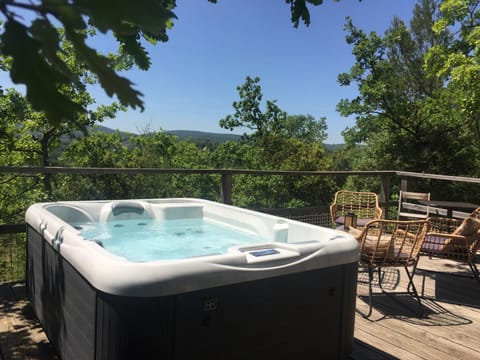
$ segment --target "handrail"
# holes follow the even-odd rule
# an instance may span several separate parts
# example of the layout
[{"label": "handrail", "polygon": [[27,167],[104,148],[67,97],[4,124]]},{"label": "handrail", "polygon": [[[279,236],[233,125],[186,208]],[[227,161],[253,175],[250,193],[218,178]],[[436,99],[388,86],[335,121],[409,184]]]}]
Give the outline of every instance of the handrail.
[{"label": "handrail", "polygon": [[20,223],[22,224],[0,224],[0,234],[5,234],[24,233],[26,230],[26,224],[24,223]]},{"label": "handrail", "polygon": [[[415,178],[450,181],[455,181],[473,183],[480,183],[480,178],[466,177],[413,172],[389,170],[374,170],[362,171],[356,170],[334,171],[300,171],[276,170],[232,169],[201,169],[157,168],[122,168],[100,167],[67,167],[53,166],[49,167],[41,166],[0,166],[0,173],[10,173],[34,175],[35,174],[74,174],[87,175],[98,174],[102,175],[131,174],[156,175],[167,174],[202,174],[221,175],[221,201],[227,204],[232,204],[232,176],[237,175],[268,176],[275,175],[294,176],[379,176],[381,181],[380,200],[380,205],[386,209],[391,205],[390,197],[389,178],[392,176],[397,176],[401,178],[401,190],[407,190],[407,178]],[[24,231],[23,224],[5,224],[0,226],[0,234],[17,233]]]},{"label": "handrail", "polygon": [[[385,211],[387,217],[389,207],[394,204],[390,197],[390,186],[391,178],[399,176],[401,190],[408,190],[408,179],[417,178],[428,180],[453,181],[480,184],[480,178],[422,173],[390,170],[374,171],[298,171],[276,170],[230,169],[182,169],[160,168],[119,168],[97,167],[65,167],[55,166],[51,167],[35,166],[0,166],[0,174],[5,173],[33,176],[41,174],[47,174],[106,175],[119,175],[123,174],[130,175],[164,175],[179,174],[188,175],[192,174],[215,175],[220,177],[220,201],[228,204],[232,204],[232,194],[234,186],[234,176],[238,175],[257,176],[270,176],[274,175],[287,176],[316,176],[320,177],[327,176],[340,177],[355,176],[378,177],[380,181],[380,205]],[[301,209],[281,209],[287,211],[279,216],[292,217],[301,221],[313,222],[323,225],[324,215],[328,217],[327,222],[331,221],[327,210],[324,214],[318,211],[313,211]],[[26,224],[22,224],[0,224],[0,235],[19,234],[26,232]],[[12,264],[22,258],[25,250],[18,249],[13,244],[17,244],[15,239],[9,243],[12,247],[5,249],[9,259],[7,262]],[[4,279],[17,280],[24,276],[16,270],[23,268],[11,265],[9,273]],[[18,250],[21,254],[15,255]]]},{"label": "handrail", "polygon": [[395,175],[402,177],[413,177],[417,178],[437,180],[454,181],[474,183],[480,183],[480,179],[471,177],[459,176],[444,175],[424,173],[411,172],[395,171]]},{"label": "handrail", "polygon": [[278,170],[264,170],[242,169],[206,169],[152,168],[121,168],[99,167],[63,167],[23,166],[0,166],[0,173],[39,174],[112,174],[203,174],[231,174],[254,175],[279,175],[302,176],[335,175],[343,175],[347,176],[352,175],[374,176],[383,175],[395,175],[395,171],[388,170],[380,171],[300,171]]},{"label": "handrail", "polygon": [[100,167],[61,167],[53,166],[49,167],[39,166],[0,166],[0,173],[39,174],[37,173],[50,174],[129,174],[133,173],[140,174],[227,174],[264,175],[280,175],[303,176],[334,175],[342,175],[346,176],[353,175],[373,176],[386,175],[395,175],[401,177],[412,177],[426,179],[480,183],[480,178],[424,173],[390,170],[375,170],[361,171],[357,170],[335,171],[300,171],[278,170],[229,169],[201,169],[157,168],[122,168]]}]

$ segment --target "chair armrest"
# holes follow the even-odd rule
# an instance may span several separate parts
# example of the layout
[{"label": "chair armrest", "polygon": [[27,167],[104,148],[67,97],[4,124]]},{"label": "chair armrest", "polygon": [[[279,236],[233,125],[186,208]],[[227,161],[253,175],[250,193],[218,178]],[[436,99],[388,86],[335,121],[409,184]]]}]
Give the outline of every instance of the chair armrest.
[{"label": "chair armrest", "polygon": [[480,244],[479,241],[478,234],[473,234],[472,236],[468,236],[438,232],[428,232],[425,237],[421,252],[424,254],[434,255],[459,260],[468,258],[471,259],[475,254],[476,250]]},{"label": "chair armrest", "polygon": [[437,237],[441,237],[449,239],[458,239],[460,240],[465,239],[465,240],[468,238],[462,235],[452,234],[437,232],[428,232],[425,237],[427,238],[428,236]]},{"label": "chair armrest", "polygon": [[334,203],[330,205],[330,214],[332,223],[335,223],[336,211],[337,206],[336,203]]}]

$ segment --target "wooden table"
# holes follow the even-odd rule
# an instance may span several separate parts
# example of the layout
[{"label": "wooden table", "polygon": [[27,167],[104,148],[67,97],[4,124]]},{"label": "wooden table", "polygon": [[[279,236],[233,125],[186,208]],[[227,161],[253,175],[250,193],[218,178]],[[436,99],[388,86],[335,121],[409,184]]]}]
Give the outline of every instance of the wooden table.
[{"label": "wooden table", "polygon": [[[430,207],[442,209],[446,209],[446,216],[452,219],[453,215],[453,210],[456,209],[472,211],[479,207],[479,205],[473,203],[453,201],[434,200],[430,200],[429,203]],[[427,201],[420,201],[421,204],[427,205]]]}]

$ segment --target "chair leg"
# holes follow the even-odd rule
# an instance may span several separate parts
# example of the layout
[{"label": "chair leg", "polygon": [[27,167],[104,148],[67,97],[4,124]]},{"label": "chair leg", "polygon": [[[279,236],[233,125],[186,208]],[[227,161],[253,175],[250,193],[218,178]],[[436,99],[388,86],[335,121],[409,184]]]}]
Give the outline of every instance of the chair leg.
[{"label": "chair leg", "polygon": [[372,283],[373,279],[374,269],[370,267],[368,267],[368,274],[369,278],[368,282],[369,290],[369,310],[367,314],[363,314],[361,315],[365,318],[369,318],[371,316],[372,312]]},{"label": "chair leg", "polygon": [[[409,293],[413,293],[419,305],[420,309],[420,315],[423,315],[423,309],[420,297],[419,296],[417,290],[413,281],[414,278],[415,264],[413,268],[411,274],[408,270],[408,267],[406,266],[404,267],[406,272],[409,279],[407,290]],[[409,290],[412,289],[412,291]]]},{"label": "chair leg", "polygon": [[478,268],[477,268],[475,263],[474,263],[470,260],[469,259],[468,264],[469,266],[474,276],[474,277],[477,281],[480,286],[480,274]]},{"label": "chair leg", "polygon": [[[420,259],[420,256],[418,256],[413,265],[412,272],[412,278],[413,280],[413,275],[415,272],[417,268],[418,263]],[[412,279],[410,280],[406,291],[411,292],[411,289],[410,291],[412,284],[414,287]],[[406,266],[405,268],[408,274],[408,270]],[[415,288],[415,292],[416,294],[416,290]],[[410,275],[409,278],[410,279]],[[423,293],[423,290],[422,291]]]},{"label": "chair leg", "polygon": [[384,277],[382,274],[381,267],[379,267],[377,268],[378,272],[378,283],[380,288],[382,288],[382,284]]}]

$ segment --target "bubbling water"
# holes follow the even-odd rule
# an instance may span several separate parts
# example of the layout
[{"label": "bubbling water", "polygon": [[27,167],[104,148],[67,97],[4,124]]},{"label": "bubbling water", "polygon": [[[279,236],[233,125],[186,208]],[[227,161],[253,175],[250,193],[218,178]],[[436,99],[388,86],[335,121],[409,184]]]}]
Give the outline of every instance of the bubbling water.
[{"label": "bubbling water", "polygon": [[125,258],[130,261],[137,262],[144,262],[158,260],[178,259],[225,253],[231,246],[240,246],[266,242],[266,240],[252,234],[218,223],[202,219],[187,219],[165,220],[138,219],[136,220],[124,220],[93,224],[83,224],[79,227],[83,236],[86,240],[95,241],[111,253]]}]

